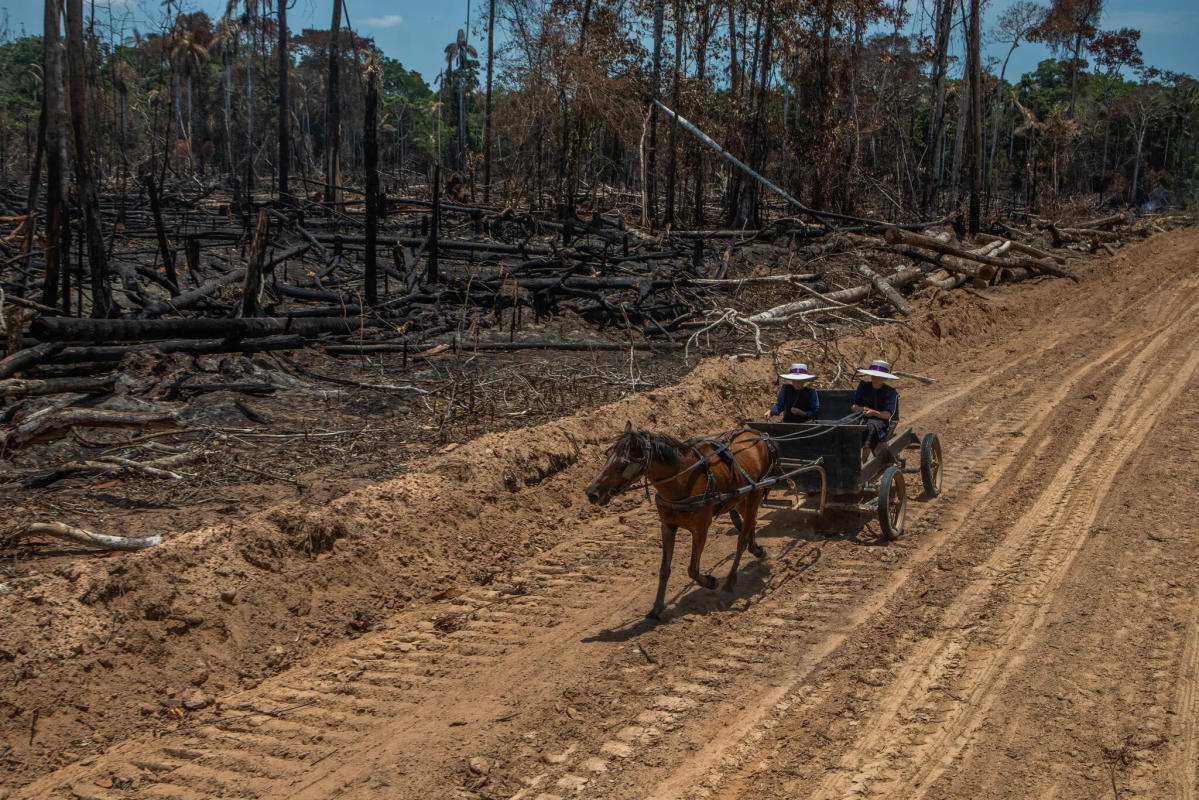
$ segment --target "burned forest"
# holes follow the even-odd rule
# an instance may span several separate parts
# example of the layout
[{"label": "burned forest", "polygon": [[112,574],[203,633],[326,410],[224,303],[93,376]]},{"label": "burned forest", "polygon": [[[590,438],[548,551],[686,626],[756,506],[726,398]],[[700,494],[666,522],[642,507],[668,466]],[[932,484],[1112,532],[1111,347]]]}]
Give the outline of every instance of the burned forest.
[{"label": "burned forest", "polygon": [[[407,420],[377,439],[440,444],[617,398],[682,373],[697,355],[763,356],[796,336],[827,353],[844,334],[880,325],[912,328],[908,298],[1043,278],[1074,278],[1078,266],[1152,233],[1186,223],[1195,192],[1199,83],[1147,63],[1136,30],[1104,31],[1100,2],[1015,3],[984,33],[977,2],[914,10],[882,3],[546,3],[490,0],[444,46],[444,67],[431,83],[353,28],[345,2],[335,0],[328,29],[289,29],[287,4],[230,3],[219,18],[168,3],[155,23],[69,0],[46,3],[41,35],[8,35],[0,49],[5,114],[0,122],[0,263],[5,347],[0,365],[0,449],[6,485],[28,490],[86,476],[129,475],[172,481],[236,432],[297,438],[372,427],[374,414]],[[1013,83],[1006,61],[1025,42],[1048,42],[1057,56]],[[247,403],[280,391],[307,397],[272,423]],[[318,425],[316,407],[338,392],[360,404],[340,425]],[[1008,48],[998,74],[979,58],[983,41]]]},{"label": "burned forest", "polygon": [[[150,4],[49,0],[0,18],[0,799],[261,798],[793,798],[1194,796],[1199,719],[1193,466],[1199,299],[1199,83],[1105,0],[857,0],[477,0],[463,4],[173,0]],[[707,464],[704,495],[666,499],[651,470],[675,457]],[[826,418],[762,423],[806,379],[825,396]],[[693,436],[734,428],[759,454],[738,488],[733,455]],[[898,381],[904,411],[864,408],[854,390]],[[777,494],[820,473],[818,514]],[[668,509],[706,517],[702,533],[668,521]],[[835,438],[844,463],[802,448]]]}]

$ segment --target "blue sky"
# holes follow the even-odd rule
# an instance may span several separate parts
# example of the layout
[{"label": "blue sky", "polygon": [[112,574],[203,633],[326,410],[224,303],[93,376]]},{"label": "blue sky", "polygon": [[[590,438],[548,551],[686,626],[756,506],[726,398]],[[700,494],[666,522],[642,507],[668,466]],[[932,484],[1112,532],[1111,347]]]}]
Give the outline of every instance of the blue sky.
[{"label": "blue sky", "polygon": [[[420,72],[431,84],[443,64],[445,45],[454,39],[458,29],[465,26],[468,12],[465,0],[345,0],[352,26],[361,33],[372,36],[387,55]],[[1131,26],[1142,31],[1141,47],[1149,64],[1199,77],[1199,3],[1194,0],[1108,0],[1101,25],[1105,30]],[[114,14],[123,14],[144,30],[154,28],[148,21],[162,14],[158,0],[96,0],[97,16],[106,16],[110,3]],[[9,30],[16,33],[23,26],[30,32],[40,32],[43,3],[33,0],[6,2],[0,6],[0,20],[7,14]],[[294,31],[304,27],[328,27],[332,5],[330,0],[297,0],[289,13],[289,25]],[[1025,44],[1017,50],[1009,67],[1009,79],[1035,68],[1037,62],[1049,55],[1045,47]],[[225,0],[181,0],[185,10],[206,10],[214,19],[224,12]],[[487,4],[476,0],[471,11],[471,27],[481,31]],[[989,3],[987,30],[1010,0],[995,0]],[[1006,50],[1000,46],[989,47],[985,55],[1001,60]],[[485,50],[485,41],[471,36],[481,55]],[[909,10],[917,6],[909,0]]]}]

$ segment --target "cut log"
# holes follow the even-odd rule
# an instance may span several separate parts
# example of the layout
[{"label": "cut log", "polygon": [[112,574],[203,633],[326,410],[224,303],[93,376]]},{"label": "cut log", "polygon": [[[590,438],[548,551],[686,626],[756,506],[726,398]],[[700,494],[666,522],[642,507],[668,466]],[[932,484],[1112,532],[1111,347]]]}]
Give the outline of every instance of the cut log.
[{"label": "cut log", "polygon": [[1060,234],[1067,236],[1082,237],[1088,237],[1096,241],[1105,242],[1111,242],[1120,241],[1121,237],[1119,233],[1113,231],[1087,228],[1068,228],[1055,226],[1055,230]]},{"label": "cut log", "polygon": [[869,280],[874,289],[881,294],[905,316],[910,316],[910,308],[900,293],[877,273],[865,264],[860,264],[856,266],[858,272]]},{"label": "cut log", "polygon": [[[1007,259],[973,253],[956,245],[943,242],[933,238],[898,229],[890,229],[886,235],[887,242],[934,251],[959,260],[973,261],[995,268],[1006,268],[1021,267],[1050,273],[1058,276],[1078,280],[1075,276],[1060,267],[1051,259],[1040,260],[1026,257]],[[994,275],[992,269],[989,273],[980,272],[974,276],[987,281]],[[945,266],[956,271],[963,271],[949,262],[939,263],[940,266]]]},{"label": "cut log", "polygon": [[282,317],[265,317],[230,319],[95,319],[64,317],[44,317],[35,321],[31,327],[34,337],[51,341],[140,342],[158,339],[246,338],[282,334],[292,334],[310,337],[326,333],[354,333],[365,327],[387,327],[388,323],[376,319],[353,317],[321,317],[297,319]]},{"label": "cut log", "polygon": [[944,269],[939,269],[924,276],[922,283],[938,288],[947,290],[955,288],[964,283],[968,276],[961,274],[954,274]]},{"label": "cut log", "polygon": [[1114,215],[1078,222],[1075,227],[1083,229],[1096,228],[1107,229],[1115,226],[1127,222],[1128,218],[1127,213],[1120,213]]},{"label": "cut log", "polygon": [[129,551],[143,549],[161,544],[162,537],[158,535],[143,537],[128,537],[100,534],[56,522],[50,523],[30,523],[24,533],[31,536],[49,536],[81,544],[110,550]]},{"label": "cut log", "polygon": [[1057,254],[1016,241],[1012,241],[992,234],[980,233],[974,236],[976,241],[986,243],[1010,241],[1012,251],[1028,255],[1039,260],[1051,259],[1062,265],[1068,259],[1063,255]]},{"label": "cut log", "polygon": [[[808,312],[850,303],[864,299],[873,289],[873,285],[864,285],[825,294],[817,298],[780,305],[747,317],[747,321],[756,325],[784,324],[796,316]],[[924,276],[919,269],[909,269],[881,279],[890,286],[897,289],[915,282]]]},{"label": "cut log", "polygon": [[100,409],[78,408],[67,408],[62,410],[47,409],[32,414],[0,436],[0,450],[6,453],[30,445],[62,438],[73,427],[95,427],[149,429],[163,429],[178,426],[178,412],[123,412]]}]

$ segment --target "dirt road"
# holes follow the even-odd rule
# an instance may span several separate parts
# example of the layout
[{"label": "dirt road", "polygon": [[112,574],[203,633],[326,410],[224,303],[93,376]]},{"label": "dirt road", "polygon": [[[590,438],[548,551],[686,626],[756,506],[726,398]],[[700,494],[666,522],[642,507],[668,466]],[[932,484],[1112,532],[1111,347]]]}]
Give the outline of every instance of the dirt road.
[{"label": "dirt road", "polygon": [[[620,798],[1064,798],[1199,797],[1199,314],[1199,232],[1188,229],[1157,237],[1089,270],[1079,285],[1060,281],[1010,288],[943,308],[929,300],[919,333],[888,341],[905,369],[937,377],[937,386],[902,385],[906,423],[941,434],[946,454],[945,494],[909,505],[907,535],[896,544],[883,541],[871,516],[842,513],[817,527],[800,512],[770,511],[759,535],[770,557],[744,565],[736,596],[696,588],[677,567],[664,621],[647,623],[657,561],[655,516],[642,496],[626,496],[602,511],[586,507],[580,489],[594,475],[604,443],[629,419],[648,428],[720,429],[767,406],[769,364],[706,363],[677,387],[540,429],[488,437],[444,454],[419,472],[356,495],[348,513],[376,521],[375,541],[435,564],[449,547],[468,546],[471,560],[486,566],[490,549],[448,535],[476,530],[535,539],[542,550],[477,582],[412,603],[350,638],[320,647],[251,689],[225,692],[216,706],[185,714],[10,791],[21,798]],[[711,538],[703,566],[723,575],[735,539]],[[493,489],[494,477],[518,462],[523,478]]]}]

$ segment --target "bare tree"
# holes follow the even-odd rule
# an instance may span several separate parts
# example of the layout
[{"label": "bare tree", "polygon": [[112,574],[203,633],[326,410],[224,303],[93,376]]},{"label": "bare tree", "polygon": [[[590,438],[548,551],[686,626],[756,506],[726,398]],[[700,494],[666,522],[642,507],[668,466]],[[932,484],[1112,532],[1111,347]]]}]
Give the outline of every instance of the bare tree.
[{"label": "bare tree", "polygon": [[326,182],[324,196],[327,201],[336,202],[340,196],[340,154],[341,128],[340,91],[340,26],[343,13],[342,0],[334,0],[328,51],[328,69],[325,117],[326,155]]},{"label": "bare tree", "polygon": [[111,316],[116,312],[108,280],[108,260],[100,224],[99,198],[93,177],[93,160],[87,102],[82,0],[66,0],[66,47],[71,124],[74,135],[76,188],[81,208],[91,277],[92,301],[92,317],[103,318]]},{"label": "bare tree", "polygon": [[278,36],[277,53],[279,75],[277,112],[278,118],[278,192],[280,200],[286,201],[289,194],[290,150],[291,146],[290,135],[290,106],[289,99],[290,59],[286,13],[288,0],[276,0],[277,4]]}]

